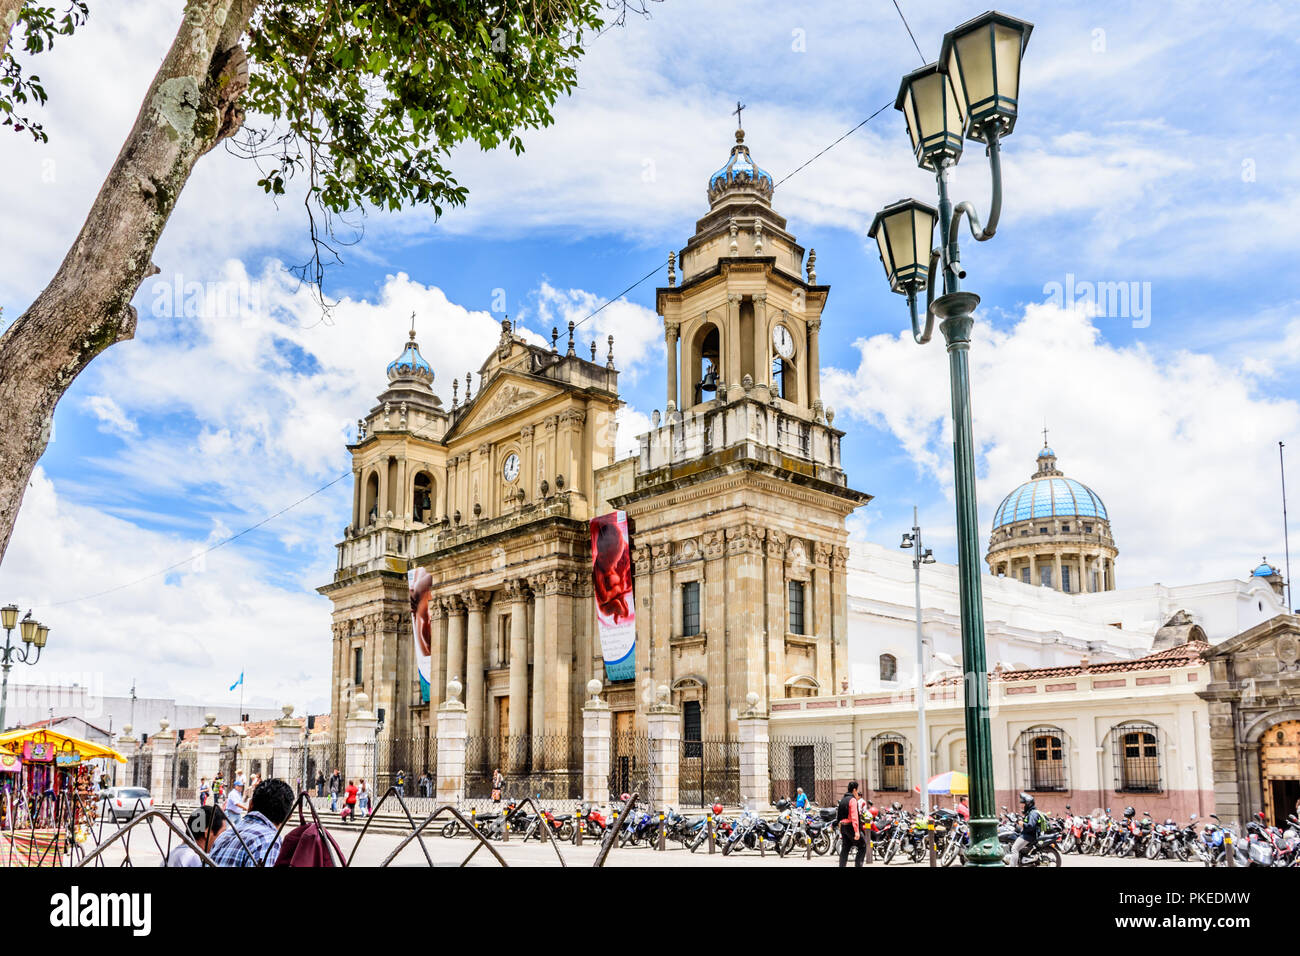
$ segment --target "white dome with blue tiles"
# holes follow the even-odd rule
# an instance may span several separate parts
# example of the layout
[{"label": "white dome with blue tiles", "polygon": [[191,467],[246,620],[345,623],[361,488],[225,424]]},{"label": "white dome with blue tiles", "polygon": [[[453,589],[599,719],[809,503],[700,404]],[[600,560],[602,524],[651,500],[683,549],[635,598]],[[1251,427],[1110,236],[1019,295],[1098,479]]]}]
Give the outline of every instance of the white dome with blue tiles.
[{"label": "white dome with blue tiles", "polygon": [[387,373],[390,383],[402,379],[416,379],[430,385],[436,377],[431,366],[420,353],[413,328],[409,334],[409,341],[401,354],[387,366]]},{"label": "white dome with blue tiles", "polygon": [[712,203],[716,203],[723,194],[731,190],[756,192],[769,202],[774,192],[774,181],[771,175],[754,161],[748,148],[744,143],[744,130],[739,128],[736,132],[736,143],[732,148],[728,161],[709,178],[708,195]]},{"label": "white dome with blue tiles", "polygon": [[1057,466],[1056,452],[1047,444],[1045,433],[1043,446],[1036,456],[1036,472],[1004,498],[994,513],[986,561],[991,574],[1032,585],[1049,587],[1068,593],[1092,593],[1115,589],[1114,566],[1118,551],[1111,533],[1108,510],[1098,494],[1080,481],[1066,476]]},{"label": "white dome with blue tiles", "polygon": [[1108,520],[1108,513],[1100,497],[1091,489],[1077,480],[1064,477],[1056,467],[1056,456],[1051,448],[1045,446],[1037,456],[1039,469],[1032,479],[1013,490],[1003,501],[994,514],[993,529],[997,529],[1020,521],[1056,517],[1076,517]]}]

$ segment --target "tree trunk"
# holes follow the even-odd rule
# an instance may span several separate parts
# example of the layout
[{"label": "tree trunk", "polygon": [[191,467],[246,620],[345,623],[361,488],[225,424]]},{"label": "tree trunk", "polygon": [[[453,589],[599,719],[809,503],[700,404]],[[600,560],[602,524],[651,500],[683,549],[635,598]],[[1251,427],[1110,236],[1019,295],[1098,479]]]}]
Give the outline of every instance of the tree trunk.
[{"label": "tree trunk", "polygon": [[0,58],[3,58],[19,13],[26,0],[0,0]]},{"label": "tree trunk", "polygon": [[75,378],[102,350],[135,334],[136,313],[130,302],[144,279],[159,270],[150,260],[162,231],[199,157],[239,128],[244,115],[238,101],[247,85],[247,61],[239,42],[258,0],[190,0],[177,34],[143,101],[139,114],[74,243],[50,283],[0,339],[0,562],[4,556],[31,472],[48,443],[55,406]]}]

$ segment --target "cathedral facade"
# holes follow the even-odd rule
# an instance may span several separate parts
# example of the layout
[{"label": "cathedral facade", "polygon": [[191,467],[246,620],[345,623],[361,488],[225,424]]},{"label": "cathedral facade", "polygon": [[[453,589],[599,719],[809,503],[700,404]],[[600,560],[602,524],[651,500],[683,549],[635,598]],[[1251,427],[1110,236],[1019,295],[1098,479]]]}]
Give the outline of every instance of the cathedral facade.
[{"label": "cathedral facade", "polygon": [[[627,514],[634,573],[635,675],[606,685],[615,734],[645,733],[647,713],[663,684],[683,713],[683,737],[733,737],[739,712],[778,698],[840,693],[848,679],[845,517],[870,497],[850,489],[840,462],[841,433],[820,398],[819,332],[829,287],[816,282],[815,265],[772,207],[773,179],[754,162],[739,130],[729,158],[708,183],[709,208],[684,248],[670,257],[668,284],[656,291],[667,366],[666,401],[635,456],[615,462],[615,414],[620,404],[612,338],[607,356],[584,358],[554,335],[550,349],[529,343],[503,321],[500,341],[461,396],[456,382],[449,408],[433,390],[434,372],[412,339],[388,369],[389,387],[362,420],[352,446],[355,496],[333,581],[318,590],[333,602],[332,712],[342,717],[359,690],[384,711],[387,733],[424,737],[453,677],[463,684],[469,736],[500,739],[579,734],[585,683],[605,677],[592,588],[590,520],[617,509]],[[427,623],[427,648],[413,629],[411,575],[422,581],[418,615]],[[416,666],[417,653],[427,652],[426,676]]]}]

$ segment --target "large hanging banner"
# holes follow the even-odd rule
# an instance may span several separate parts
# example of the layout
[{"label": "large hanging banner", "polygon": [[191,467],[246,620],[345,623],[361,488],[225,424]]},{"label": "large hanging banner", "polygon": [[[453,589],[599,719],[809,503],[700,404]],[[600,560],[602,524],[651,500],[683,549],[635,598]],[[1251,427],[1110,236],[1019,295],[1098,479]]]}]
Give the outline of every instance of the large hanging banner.
[{"label": "large hanging banner", "polygon": [[621,510],[591,519],[590,523],[593,585],[597,621],[607,679],[611,681],[633,679],[635,675],[635,618],[632,569],[626,513]]},{"label": "large hanging banner", "polygon": [[431,621],[429,613],[432,579],[428,571],[422,568],[415,568],[408,571],[408,583],[413,625],[415,662],[419,677],[421,701],[427,704],[430,699],[430,667],[432,638]]}]

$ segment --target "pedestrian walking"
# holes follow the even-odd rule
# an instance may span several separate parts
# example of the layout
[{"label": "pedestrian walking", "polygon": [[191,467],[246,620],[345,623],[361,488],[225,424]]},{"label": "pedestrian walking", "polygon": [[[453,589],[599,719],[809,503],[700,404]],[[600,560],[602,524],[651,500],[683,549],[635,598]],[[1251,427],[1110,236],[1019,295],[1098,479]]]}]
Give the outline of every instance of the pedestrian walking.
[{"label": "pedestrian walking", "polygon": [[224,809],[226,817],[233,823],[238,823],[246,810],[248,805],[244,797],[244,786],[243,782],[238,782],[231,788],[225,803]]},{"label": "pedestrian walking", "polygon": [[355,815],[358,797],[358,787],[350,780],[348,779],[344,793],[344,802],[341,814],[341,822],[355,821]]},{"label": "pedestrian walking", "polygon": [[199,792],[200,806],[206,806],[211,795],[211,789],[206,777],[200,779]]},{"label": "pedestrian walking", "polygon": [[856,847],[855,867],[862,867],[865,856],[865,844],[862,838],[862,830],[859,810],[858,781],[851,781],[837,808],[836,823],[840,830],[841,842],[839,865],[842,868],[846,867],[850,849]]},{"label": "pedestrian walking", "polygon": [[359,783],[357,790],[357,810],[364,816],[368,817],[372,811],[370,793],[363,778]]},{"label": "pedestrian walking", "polygon": [[494,803],[500,803],[502,798],[502,792],[504,784],[504,778],[499,769],[494,769],[492,780],[492,788],[491,797]]},{"label": "pedestrian walking", "polygon": [[317,797],[323,797],[326,785],[326,779],[323,771],[319,771],[317,777],[316,781]]}]

